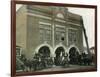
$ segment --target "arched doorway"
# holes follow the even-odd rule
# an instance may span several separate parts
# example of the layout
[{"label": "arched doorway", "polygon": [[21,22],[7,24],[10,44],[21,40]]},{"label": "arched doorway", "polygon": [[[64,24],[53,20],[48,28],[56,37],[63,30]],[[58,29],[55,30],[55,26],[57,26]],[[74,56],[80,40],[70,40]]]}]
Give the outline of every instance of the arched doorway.
[{"label": "arched doorway", "polygon": [[50,56],[50,50],[48,46],[44,46],[40,48],[38,52],[39,53],[44,56],[46,57]]},{"label": "arched doorway", "polygon": [[60,65],[62,64],[62,60],[65,54],[65,51],[63,47],[58,47],[55,51],[55,56],[56,54],[54,61],[55,61],[55,65],[59,66]]},{"label": "arched doorway", "polygon": [[58,47],[55,51],[56,56],[63,56],[65,53],[65,51],[63,47]]},{"label": "arched doorway", "polygon": [[41,64],[40,62],[41,66],[40,64],[41,68],[43,68],[52,67],[53,63],[53,60],[52,60],[50,48],[47,46],[42,46],[38,51],[39,56],[40,54],[40,60]]},{"label": "arched doorway", "polygon": [[75,47],[71,47],[73,48],[70,48],[69,53],[70,64],[78,64],[79,53],[77,49]]}]

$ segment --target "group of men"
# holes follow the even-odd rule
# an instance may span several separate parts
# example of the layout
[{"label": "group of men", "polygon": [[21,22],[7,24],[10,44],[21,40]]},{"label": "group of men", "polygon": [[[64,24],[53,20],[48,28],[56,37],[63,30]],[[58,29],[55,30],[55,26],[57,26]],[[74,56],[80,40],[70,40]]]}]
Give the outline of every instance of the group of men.
[{"label": "group of men", "polygon": [[51,55],[44,55],[39,53],[35,54],[32,60],[30,60],[26,59],[25,55],[21,55],[20,60],[24,63],[20,66],[23,71],[35,71],[44,69],[53,67],[53,65],[58,66],[64,66],[64,67],[72,65],[90,65],[92,62],[92,58],[90,58],[89,59],[88,54],[82,53],[83,54],[79,54],[76,52],[77,53],[72,52],[74,53],[69,53],[69,56],[68,53],[65,57],[65,55],[60,56],[62,55],[57,55],[53,58],[49,56]]}]

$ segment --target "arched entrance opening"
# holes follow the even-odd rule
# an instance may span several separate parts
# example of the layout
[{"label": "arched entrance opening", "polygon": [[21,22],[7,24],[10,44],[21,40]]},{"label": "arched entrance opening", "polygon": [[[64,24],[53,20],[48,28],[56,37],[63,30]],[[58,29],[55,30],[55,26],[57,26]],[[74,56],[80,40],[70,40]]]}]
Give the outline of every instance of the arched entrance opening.
[{"label": "arched entrance opening", "polygon": [[50,50],[48,46],[44,46],[40,48],[38,52],[39,53],[43,56],[48,57],[50,56]]},{"label": "arched entrance opening", "polygon": [[55,62],[56,67],[57,66],[62,65],[62,60],[65,54],[65,51],[63,47],[58,47],[55,51],[55,55],[56,55],[54,60]]},{"label": "arched entrance opening", "polygon": [[63,47],[58,47],[55,51],[56,57],[61,56],[63,56],[65,53],[65,51]]},{"label": "arched entrance opening", "polygon": [[[38,49],[38,53],[37,53],[39,56],[36,56],[38,58],[36,59],[39,62],[37,65],[38,65],[39,68],[43,69],[43,68],[52,67],[53,64],[53,61],[51,56],[51,51],[50,48],[48,46],[43,46]],[[39,64],[39,65],[38,64]]]},{"label": "arched entrance opening", "polygon": [[70,59],[69,63],[72,64],[78,64],[79,53],[77,49],[75,47],[71,47],[73,48],[70,48],[69,53],[69,61]]}]

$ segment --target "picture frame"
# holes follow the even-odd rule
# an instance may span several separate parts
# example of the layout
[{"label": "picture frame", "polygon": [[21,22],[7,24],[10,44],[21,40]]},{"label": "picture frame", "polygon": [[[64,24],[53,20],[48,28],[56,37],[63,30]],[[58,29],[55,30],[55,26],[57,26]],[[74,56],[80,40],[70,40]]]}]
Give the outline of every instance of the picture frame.
[{"label": "picture frame", "polygon": [[[74,4],[58,3],[42,2],[24,1],[13,1],[15,0],[11,1],[11,75],[12,77],[16,76],[20,76],[39,75],[52,74],[69,73],[84,72],[97,71],[97,6],[95,5],[88,5]],[[94,11],[93,16],[93,31],[94,36],[91,37],[95,39],[93,39],[92,42],[94,42],[93,47],[90,48],[88,42],[88,40],[89,36],[87,36],[87,32],[84,26],[84,20],[81,15],[78,15],[74,13],[70,13],[69,9],[67,8],[72,8],[89,9],[93,9]],[[74,51],[72,53],[74,57],[76,54],[77,53],[73,54],[74,52],[77,48],[75,49],[76,46],[73,47],[73,44],[72,47],[71,45],[72,49],[69,48],[71,43],[75,43],[75,45],[79,46],[80,49],[77,50],[78,53],[78,50],[81,55],[81,49],[82,49],[86,49],[87,51],[93,50],[94,54],[92,59],[93,62],[91,66],[90,59],[84,59],[84,62],[79,62],[76,56],[76,58],[78,61],[74,60],[75,56],[73,59],[70,58],[71,56],[70,50]],[[22,53],[27,55],[26,59],[27,60],[23,59],[23,60],[28,61],[29,64],[27,65],[23,66],[25,64],[22,60],[21,70],[21,73],[18,69],[18,73],[16,70],[18,68],[17,65],[17,60],[21,63],[19,59],[19,57],[21,58],[25,57],[25,55],[22,55]],[[29,68],[31,65],[28,65],[31,64],[34,64],[33,59],[33,58],[34,57],[34,61],[36,59],[35,54],[36,55],[39,56],[38,60],[41,63],[37,62],[36,65],[33,65],[34,67]],[[64,61],[65,57],[68,57],[68,61],[63,65],[63,61],[57,58],[57,57],[61,57],[59,56],[62,55],[64,59],[63,59]],[[53,62],[51,61],[51,66],[50,63],[48,65],[48,61],[46,59],[48,55],[49,57],[50,58],[52,55],[53,54],[57,54],[52,56]],[[76,23],[80,25],[81,23],[81,28],[76,28],[74,30],[72,25],[74,25]],[[17,7],[17,5],[25,6],[19,9],[20,11],[18,12],[16,11]],[[83,48],[83,40],[83,36],[84,35],[86,46],[86,48],[85,47]],[[66,37],[67,31],[65,25],[69,25],[68,30],[69,33]],[[39,68],[40,63],[45,64],[40,66],[41,67],[43,66],[43,68]],[[66,68],[61,66],[65,66],[65,64],[69,64],[68,65]],[[45,16],[38,15],[39,13],[45,15]],[[33,23],[35,26],[35,24],[39,25],[33,27]],[[51,52],[53,52],[51,55],[47,54]],[[80,29],[80,31],[78,32],[75,30]],[[67,23],[67,21],[69,22],[74,22],[74,23]],[[62,51],[62,54],[60,54],[59,50],[60,51]],[[31,15],[35,16],[33,19]],[[79,35],[75,36],[75,35],[79,33],[80,33]],[[72,21],[70,21],[68,20],[71,20],[71,16],[72,17]],[[46,47],[50,47],[51,45],[51,49]],[[68,54],[65,53],[66,50],[66,52],[68,51]],[[37,52],[40,52],[40,54],[37,54]],[[30,57],[31,55],[35,55],[33,56],[33,57]],[[86,65],[84,67],[84,65],[86,61]],[[41,18],[36,18],[39,16]],[[48,27],[44,26],[46,25],[50,27]],[[39,46],[37,47],[35,49],[35,46]],[[47,53],[46,51],[51,51]],[[42,63],[42,58],[44,62]],[[61,68],[59,70],[59,67],[63,67]],[[65,45],[65,47],[61,46],[64,45]],[[52,24],[53,25],[55,26],[52,27]],[[64,25],[63,27],[60,25]],[[78,39],[78,41],[74,42]],[[25,47],[26,45],[26,49],[25,51]],[[42,57],[46,56],[45,58],[44,58]],[[23,70],[22,72],[22,68],[24,68]],[[82,35],[81,36],[81,33],[82,31]],[[69,17],[69,18],[66,17],[70,16]],[[65,18],[65,20],[62,19]],[[75,21],[73,20],[78,20],[76,21]],[[45,33],[44,34],[44,35],[41,34]],[[31,63],[30,60],[31,60],[32,60]],[[32,21],[34,20],[35,22]],[[93,32],[88,32],[91,33]],[[70,40],[65,40],[68,39]],[[44,56],[42,55],[45,54]],[[29,62],[28,60],[27,59],[29,59]],[[50,62],[51,58],[49,61]],[[53,8],[53,12],[52,10]],[[54,17],[53,15],[54,13]],[[51,19],[50,17],[51,15]],[[57,15],[57,19],[56,17]],[[20,26],[21,24],[21,28]],[[46,34],[47,32],[47,36]],[[57,35],[58,33],[58,37]],[[33,44],[32,42],[33,40]],[[59,47],[58,45],[59,43]],[[81,46],[82,44],[82,48]],[[41,55],[41,59],[40,57]],[[18,60],[17,58],[18,56]],[[47,70],[48,68],[48,72]]]}]

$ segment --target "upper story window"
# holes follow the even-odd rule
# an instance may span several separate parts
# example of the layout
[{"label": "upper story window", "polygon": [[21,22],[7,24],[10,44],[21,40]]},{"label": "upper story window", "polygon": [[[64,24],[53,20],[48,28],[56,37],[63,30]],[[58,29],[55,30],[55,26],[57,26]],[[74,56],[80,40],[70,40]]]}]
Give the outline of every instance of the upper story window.
[{"label": "upper story window", "polygon": [[40,35],[40,40],[41,42],[46,41],[50,41],[51,39],[51,24],[50,23],[40,22],[39,23],[39,28],[40,30],[39,29],[40,33],[39,37]]},{"label": "upper story window", "polygon": [[63,25],[63,27],[59,25],[60,26],[56,26],[55,31],[55,41],[58,42],[63,42],[65,39],[65,27]]},{"label": "upper story window", "polygon": [[65,40],[65,33],[63,32],[62,31],[60,40],[63,41]]},{"label": "upper story window", "polygon": [[51,39],[51,30],[46,30],[46,35],[45,36],[47,41],[50,41]]},{"label": "upper story window", "polygon": [[55,40],[58,41],[60,40],[60,32],[57,32],[56,30],[55,36]]},{"label": "upper story window", "polygon": [[40,41],[43,41],[44,39],[44,29],[40,28],[39,32],[40,36],[39,34],[40,38]]},{"label": "upper story window", "polygon": [[77,30],[73,29],[68,29],[68,41],[69,45],[74,44],[77,42]]}]

